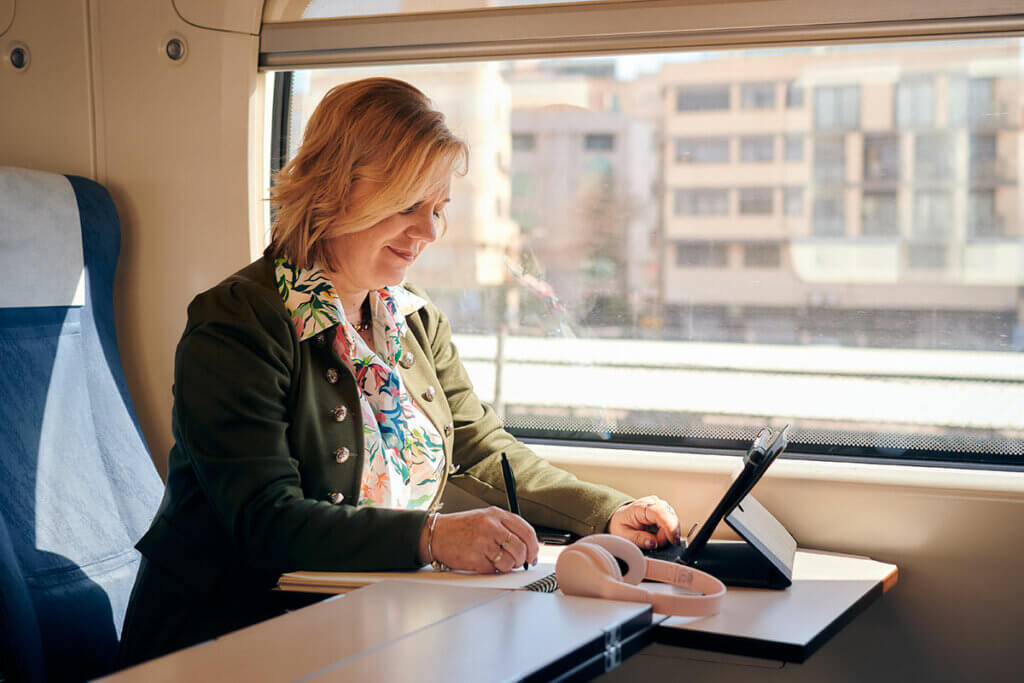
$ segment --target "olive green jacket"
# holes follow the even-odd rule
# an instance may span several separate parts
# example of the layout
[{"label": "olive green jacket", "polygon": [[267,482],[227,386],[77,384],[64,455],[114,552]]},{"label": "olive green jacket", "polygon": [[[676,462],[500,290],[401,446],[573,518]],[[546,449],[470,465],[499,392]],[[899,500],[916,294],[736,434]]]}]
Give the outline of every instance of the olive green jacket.
[{"label": "olive green jacket", "polygon": [[[256,587],[271,587],[281,573],[296,570],[382,570],[415,568],[418,539],[428,512],[356,506],[364,464],[361,414],[355,380],[335,355],[325,333],[300,342],[274,281],[274,261],[266,256],[195,298],[189,308],[187,325],[176,352],[173,419],[174,445],[170,453],[166,493],[152,526],[137,546],[144,556],[197,591],[213,590],[227,573]],[[540,459],[503,429],[497,416],[477,398],[455,348],[447,319],[430,302],[408,317],[403,350],[412,354],[413,364],[399,369],[407,390],[443,436],[447,480],[493,505],[507,506],[498,453],[507,452],[517,479],[521,513],[531,523],[565,529],[583,535],[603,531],[614,510],[630,498],[609,488],[587,484]]]}]

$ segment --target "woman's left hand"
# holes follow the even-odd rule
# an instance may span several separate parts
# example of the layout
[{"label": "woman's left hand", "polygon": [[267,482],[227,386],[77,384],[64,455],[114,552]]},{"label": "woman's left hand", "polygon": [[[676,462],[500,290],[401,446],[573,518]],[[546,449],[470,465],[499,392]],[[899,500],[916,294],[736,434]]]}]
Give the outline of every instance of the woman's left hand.
[{"label": "woman's left hand", "polygon": [[680,542],[681,533],[679,520],[675,512],[667,502],[656,496],[647,496],[624,505],[614,512],[608,524],[608,532],[632,541],[641,548],[650,549],[663,545]]}]

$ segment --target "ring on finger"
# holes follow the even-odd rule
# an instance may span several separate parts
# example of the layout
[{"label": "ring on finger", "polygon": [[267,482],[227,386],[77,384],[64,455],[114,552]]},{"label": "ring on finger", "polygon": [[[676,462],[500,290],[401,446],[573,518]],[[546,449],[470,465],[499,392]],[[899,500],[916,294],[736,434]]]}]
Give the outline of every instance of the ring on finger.
[{"label": "ring on finger", "polygon": [[650,511],[649,513],[650,508],[654,506],[654,503],[646,502],[644,505],[643,510],[644,520],[646,524],[654,524],[650,517]]},{"label": "ring on finger", "polygon": [[504,553],[504,548],[499,546],[499,551],[497,555],[490,561],[495,567],[502,557]]},{"label": "ring on finger", "polygon": [[513,536],[511,532],[508,532],[508,534],[505,540],[499,544],[500,548],[505,549],[507,549],[508,544],[511,542]]}]

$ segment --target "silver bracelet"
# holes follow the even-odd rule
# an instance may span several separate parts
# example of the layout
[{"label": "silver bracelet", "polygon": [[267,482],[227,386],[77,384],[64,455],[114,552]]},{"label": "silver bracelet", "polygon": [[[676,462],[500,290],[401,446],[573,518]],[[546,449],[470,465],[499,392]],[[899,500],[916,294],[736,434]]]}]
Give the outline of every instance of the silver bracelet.
[{"label": "silver bracelet", "polygon": [[450,571],[450,568],[442,562],[439,561],[434,558],[432,550],[432,542],[434,533],[434,529],[437,521],[438,513],[433,513],[429,525],[427,549],[429,561],[430,564],[434,570],[443,572]]}]

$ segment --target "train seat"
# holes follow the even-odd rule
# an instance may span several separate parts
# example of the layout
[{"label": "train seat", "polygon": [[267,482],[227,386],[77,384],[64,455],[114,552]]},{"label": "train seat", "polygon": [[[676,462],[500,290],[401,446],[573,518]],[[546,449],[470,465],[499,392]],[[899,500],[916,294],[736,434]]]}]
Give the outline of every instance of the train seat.
[{"label": "train seat", "polygon": [[89,179],[14,168],[0,168],[0,389],[0,679],[39,681],[83,680],[112,670],[121,626],[139,560],[134,544],[153,518],[163,487],[143,440],[124,377],[116,341],[112,295],[121,235],[117,211],[106,189]]}]

